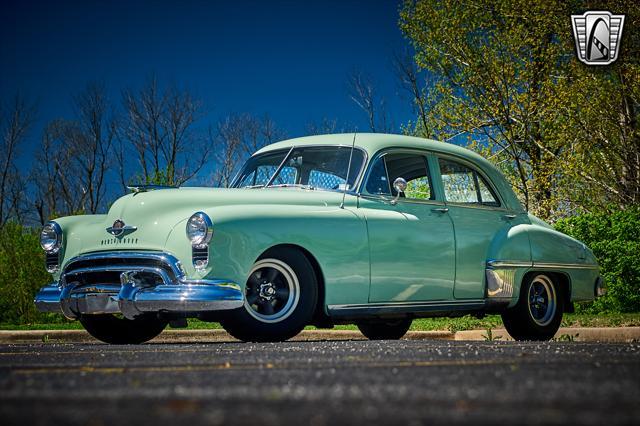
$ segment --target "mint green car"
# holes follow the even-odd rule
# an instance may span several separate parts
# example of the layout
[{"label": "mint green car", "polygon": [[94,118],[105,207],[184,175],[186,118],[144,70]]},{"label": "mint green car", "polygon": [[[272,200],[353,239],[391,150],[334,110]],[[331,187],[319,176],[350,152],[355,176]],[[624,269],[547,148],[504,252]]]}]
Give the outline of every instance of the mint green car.
[{"label": "mint green car", "polygon": [[548,340],[557,332],[563,313],[572,310],[573,302],[591,300],[605,292],[595,257],[584,244],[561,233],[524,210],[505,178],[485,158],[455,145],[406,136],[375,134],[343,134],[307,137],[279,142],[259,150],[245,163],[229,189],[135,186],[132,193],[117,200],[107,214],[62,217],[45,225],[40,236],[48,270],[55,281],[41,289],[34,300],[39,309],[79,320],[90,334],[107,343],[141,343],[158,335],[170,323],[183,326],[187,317],[219,322],[232,335],[243,341],[281,341],[293,337],[309,324],[327,328],[340,323],[355,323],[369,339],[398,339],[406,333],[415,317],[501,314],[507,330],[517,340]]}]

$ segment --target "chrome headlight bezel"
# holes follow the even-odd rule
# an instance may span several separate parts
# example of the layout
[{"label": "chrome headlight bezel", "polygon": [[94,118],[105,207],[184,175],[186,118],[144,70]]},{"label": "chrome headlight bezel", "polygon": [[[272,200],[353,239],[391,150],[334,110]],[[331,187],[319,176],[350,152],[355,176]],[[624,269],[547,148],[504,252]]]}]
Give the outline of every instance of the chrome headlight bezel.
[{"label": "chrome headlight bezel", "polygon": [[188,219],[185,228],[185,232],[188,239],[193,247],[200,248],[204,247],[211,241],[213,234],[213,222],[207,214],[203,212],[196,212]]},{"label": "chrome headlight bezel", "polygon": [[63,240],[63,235],[62,230],[59,224],[54,221],[48,221],[43,227],[40,234],[40,246],[45,252],[49,254],[53,254],[57,253],[61,249]]}]

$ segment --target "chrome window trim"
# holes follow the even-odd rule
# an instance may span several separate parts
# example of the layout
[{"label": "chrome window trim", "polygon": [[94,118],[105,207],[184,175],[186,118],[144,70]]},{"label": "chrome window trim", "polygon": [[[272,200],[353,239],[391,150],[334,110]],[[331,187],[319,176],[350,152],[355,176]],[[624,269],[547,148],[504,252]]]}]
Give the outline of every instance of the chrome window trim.
[{"label": "chrome window trim", "polygon": [[[431,151],[437,160],[442,159],[455,161],[460,163],[479,174],[485,181],[496,196],[500,204],[499,206],[493,206],[480,204],[474,205],[476,204],[453,202],[446,201],[446,195],[444,192],[444,186],[442,187],[443,191],[443,196],[445,196],[445,203],[452,206],[474,208],[485,208],[490,210],[511,211],[506,206],[504,198],[492,180],[487,175],[485,171],[474,163],[467,159],[454,154],[437,152],[438,151]],[[442,175],[439,167],[438,174],[442,185]]]},{"label": "chrome window trim", "polygon": [[[396,205],[401,204],[415,204],[437,206],[445,206],[445,203],[437,200],[429,200],[411,199],[407,199],[399,198]],[[391,204],[391,201],[395,198],[390,196],[367,194],[354,194],[361,198],[373,201],[379,201]]]},{"label": "chrome window trim", "polygon": [[489,206],[480,204],[461,203],[453,202],[445,202],[448,206],[466,208],[474,209],[478,209],[490,211],[504,212],[505,213],[513,212],[514,211],[504,207]]},{"label": "chrome window trim", "polygon": [[[398,203],[405,202],[413,202],[427,204],[437,202],[439,206],[444,204],[444,200],[438,200],[438,195],[433,184],[433,172],[429,164],[427,156],[432,152],[418,148],[396,147],[387,147],[379,150],[371,157],[371,161],[367,165],[366,170],[361,179],[358,189],[355,193],[356,196],[371,199],[388,199],[390,200],[395,197],[386,196],[385,194],[371,194],[366,192],[365,183],[369,176],[374,163],[380,158],[390,153],[402,152],[417,153],[424,157],[426,167],[429,179],[430,190],[433,192],[435,198],[426,200],[420,199],[398,199]],[[388,177],[388,172],[385,161],[385,169],[387,172],[387,179]],[[390,181],[390,187],[392,184]]]}]

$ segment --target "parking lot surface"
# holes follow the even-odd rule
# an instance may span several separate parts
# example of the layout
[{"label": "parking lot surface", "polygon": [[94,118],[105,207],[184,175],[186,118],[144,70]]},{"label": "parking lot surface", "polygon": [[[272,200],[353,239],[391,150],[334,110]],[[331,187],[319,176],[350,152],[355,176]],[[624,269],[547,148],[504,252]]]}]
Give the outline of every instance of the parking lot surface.
[{"label": "parking lot surface", "polygon": [[0,345],[0,418],[3,424],[121,425],[126,424],[219,425],[226,424],[284,425],[392,424],[396,425],[473,424],[638,424],[640,412],[640,343],[619,344],[503,342],[419,341],[344,341],[288,342],[273,344],[230,343],[190,344],[151,344],[135,346],[111,346],[99,344],[48,344]]}]

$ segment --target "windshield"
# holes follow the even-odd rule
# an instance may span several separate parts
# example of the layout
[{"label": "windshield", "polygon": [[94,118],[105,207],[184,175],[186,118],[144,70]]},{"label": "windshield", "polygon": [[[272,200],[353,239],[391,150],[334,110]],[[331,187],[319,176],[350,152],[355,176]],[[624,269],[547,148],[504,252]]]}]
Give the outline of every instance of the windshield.
[{"label": "windshield", "polygon": [[363,167],[365,157],[363,151],[358,148],[354,148],[348,180],[347,173],[351,151],[351,147],[339,146],[320,146],[306,147],[305,146],[265,153],[251,157],[242,168],[232,187],[239,188],[254,188],[267,186],[286,187],[302,187],[310,189],[337,190],[352,190]]}]

